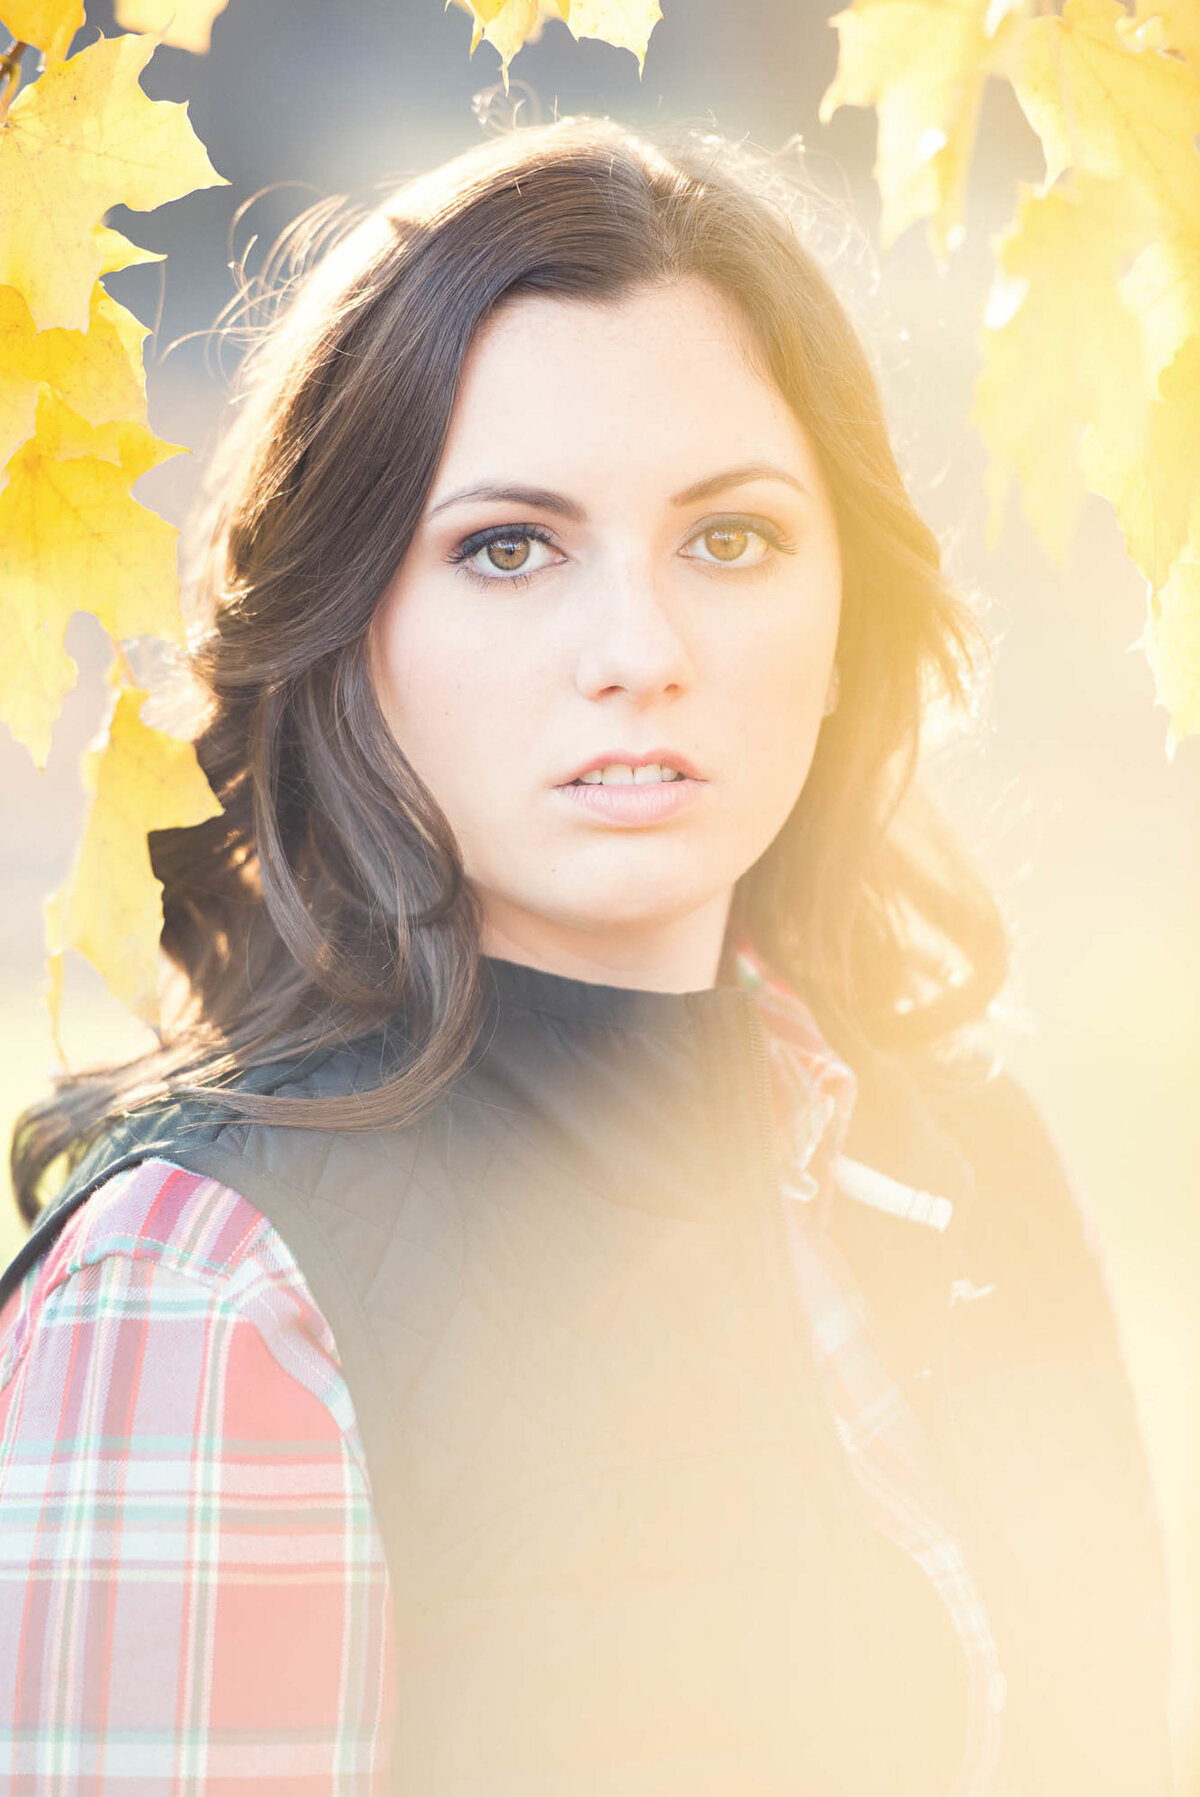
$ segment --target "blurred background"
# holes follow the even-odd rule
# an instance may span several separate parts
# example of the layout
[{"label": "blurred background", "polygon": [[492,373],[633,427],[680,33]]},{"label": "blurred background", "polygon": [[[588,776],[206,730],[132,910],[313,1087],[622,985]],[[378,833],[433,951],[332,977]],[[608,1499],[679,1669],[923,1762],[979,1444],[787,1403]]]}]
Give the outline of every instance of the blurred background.
[{"label": "blurred background", "polygon": [[[1181,1793],[1200,1795],[1200,1307],[1191,1299],[1200,1275],[1200,738],[1185,739],[1167,762],[1165,716],[1138,648],[1145,596],[1106,505],[1089,500],[1066,573],[1053,569],[1031,538],[1014,497],[996,549],[985,547],[984,454],[968,422],[995,236],[1013,214],[1018,184],[1042,179],[1042,154],[1006,86],[992,82],[985,94],[963,245],[943,273],[916,226],[885,256],[878,255],[874,113],[845,107],[821,127],[816,108],[837,64],[829,0],[723,0],[667,0],[639,81],[633,56],[552,25],[513,62],[508,103],[488,44],[469,59],[470,19],[436,0],[363,0],[335,10],[308,0],[231,0],[205,57],[160,47],[142,80],[152,98],[182,100],[227,187],[194,193],[147,216],[116,208],[109,222],[169,260],[109,277],[109,288],[155,329],[147,344],[151,425],[191,451],[141,479],[136,496],[182,525],[223,410],[240,345],[213,330],[235,287],[231,264],[260,268],[278,232],[304,207],[334,194],[369,204],[378,190],[479,141],[487,115],[526,122],[582,111],[650,125],[693,124],[776,151],[799,133],[808,180],[827,196],[817,245],[862,328],[882,383],[902,466],[960,586],[981,607],[994,648],[990,704],[980,732],[930,759],[925,772],[997,888],[1017,935],[1017,969],[1000,1035],[1007,1064],[1036,1098],[1103,1241],[1172,1559],[1177,1663],[1175,1718]],[[41,900],[65,875],[83,813],[77,759],[100,719],[106,648],[95,620],[77,614],[66,640],[81,669],[42,775],[0,726],[0,828],[4,902],[0,918],[0,1125],[44,1087],[57,1060],[45,1014]],[[144,1038],[82,963],[68,975],[64,1044],[72,1062],[124,1053]],[[0,1250],[8,1260],[25,1231],[10,1201],[0,1207]],[[75,49],[115,30],[109,5],[95,3]]]}]

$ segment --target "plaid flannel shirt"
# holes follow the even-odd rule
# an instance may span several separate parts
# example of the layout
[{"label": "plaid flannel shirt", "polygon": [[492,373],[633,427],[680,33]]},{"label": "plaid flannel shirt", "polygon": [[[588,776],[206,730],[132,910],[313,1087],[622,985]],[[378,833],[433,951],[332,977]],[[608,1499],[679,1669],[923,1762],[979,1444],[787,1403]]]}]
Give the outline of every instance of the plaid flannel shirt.
[{"label": "plaid flannel shirt", "polygon": [[[206,1797],[367,1797],[385,1790],[391,1740],[390,1588],[353,1407],[331,1333],[282,1237],[238,1192],[157,1159],[110,1178],[73,1215],[0,1312],[0,1783],[10,1797],[153,1797],[203,1791]],[[795,1273],[827,1400],[872,1521],[915,1559],[945,1604],[966,1654],[971,1699],[959,1793],[980,1797],[996,1759],[1003,1685],[985,1612],[936,1492],[924,1475],[917,1424],[878,1355],[855,1283],[823,1228],[838,1154],[856,1094],[855,1076],[825,1044],[807,1007],[742,945],[737,977],[758,999],[767,1032]]]},{"label": "plaid flannel shirt", "polygon": [[771,976],[746,943],[737,957],[738,979],[757,998],[766,1028],[776,1120],[786,1168],[782,1187],[796,1281],[824,1391],[856,1482],[875,1526],[909,1554],[931,1581],[948,1612],[966,1657],[968,1693],[965,1744],[956,1797],[983,1797],[999,1759],[1006,1683],[983,1601],[954,1528],[945,1497],[932,1482],[920,1427],[900,1388],[887,1371],[862,1294],[826,1226],[835,1194],[837,1162],[857,1093],[857,1076],[824,1042],[810,1010],[797,995]]}]

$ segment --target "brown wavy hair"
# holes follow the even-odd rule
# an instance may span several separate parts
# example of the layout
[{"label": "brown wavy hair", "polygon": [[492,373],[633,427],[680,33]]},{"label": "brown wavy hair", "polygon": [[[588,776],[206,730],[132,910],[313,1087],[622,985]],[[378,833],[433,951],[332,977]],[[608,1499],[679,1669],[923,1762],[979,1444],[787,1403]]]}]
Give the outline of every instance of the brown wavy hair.
[{"label": "brown wavy hair", "polygon": [[[770,966],[801,990],[842,1052],[944,1053],[1006,983],[1011,949],[1000,907],[916,777],[923,725],[933,707],[968,718],[988,643],[981,621],[944,575],[938,541],[912,504],[890,443],[878,383],[849,314],[806,238],[812,193],[776,159],[694,131],[652,136],[587,117],[509,130],[360,210],[300,278],[247,354],[202,499],[189,673],[205,697],[195,747],[225,812],[200,826],[151,833],[152,865],[164,888],[163,946],[182,996],[151,1054],[62,1076],[17,1122],[10,1157],[19,1211],[32,1222],[48,1169],[62,1156],[69,1168],[110,1119],[171,1090],[212,1098],[242,1117],[313,1129],[361,1129],[402,1122],[427,1109],[464,1066],[482,1027],[478,911],[447,819],[392,738],[368,673],[367,628],[419,521],[440,459],[461,368],[474,335],[497,302],[528,292],[613,301],[637,285],[699,276],[738,305],[764,368],[813,438],[835,506],[843,569],[839,707],[823,724],[808,778],[785,826],[737,886],[726,945],[746,930]],[[316,1100],[234,1090],[244,1071],[364,1034],[401,1015],[409,1051],[398,1071],[371,1091]],[[328,205],[304,217],[329,228]]]}]

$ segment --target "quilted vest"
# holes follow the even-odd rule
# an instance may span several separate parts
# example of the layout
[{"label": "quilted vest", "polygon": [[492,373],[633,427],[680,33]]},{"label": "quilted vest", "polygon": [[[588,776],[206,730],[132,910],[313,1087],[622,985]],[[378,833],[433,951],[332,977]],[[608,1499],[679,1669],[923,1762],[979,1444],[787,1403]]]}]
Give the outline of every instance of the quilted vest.
[{"label": "quilted vest", "polygon": [[[118,1170],[154,1155],[233,1186],[279,1229],[330,1324],[358,1417],[391,1583],[395,1646],[393,1797],[950,1797],[965,1697],[961,1651],[927,1578],[866,1521],[818,1384],[788,1262],[762,1023],[752,996],[734,985],[680,995],[602,986],[486,959],[487,1021],[469,1065],[419,1120],[387,1131],[311,1131],[249,1123],[186,1098],[129,1115],[91,1148],[0,1281],[0,1303],[90,1191]],[[988,1274],[952,1229],[945,1238],[861,1213],[845,1221],[842,1245],[876,1284],[896,1373],[927,1394],[931,1428],[960,1402],[945,1371],[956,1355],[946,1296],[956,1276]],[[845,1150],[972,1213],[977,1169],[906,1077],[882,1064],[864,1070]],[[1030,1649],[1029,1696],[1015,1718],[1009,1788],[1025,1793],[1120,1789],[1116,1783],[1065,1784],[1038,1774],[1040,1704],[1059,1730],[1067,1698],[1041,1695],[1036,1640],[1060,1653],[1052,1611],[1033,1608],[1009,1627],[1019,1666]],[[374,1086],[400,1049],[390,1031],[243,1076],[243,1087],[298,1097]],[[1003,1469],[985,1429],[965,1476]],[[1141,1791],[1154,1792],[1155,1747],[1142,1729]],[[1001,1542],[990,1589],[1012,1577]],[[1093,1686],[1077,1738],[1094,1734]]]}]

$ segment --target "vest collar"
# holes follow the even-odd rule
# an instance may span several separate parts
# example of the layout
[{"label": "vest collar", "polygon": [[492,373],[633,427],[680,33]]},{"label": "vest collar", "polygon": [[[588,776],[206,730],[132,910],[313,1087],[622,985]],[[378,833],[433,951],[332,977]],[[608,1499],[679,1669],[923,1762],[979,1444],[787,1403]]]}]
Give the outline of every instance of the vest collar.
[{"label": "vest collar", "polygon": [[[681,993],[602,984],[491,956],[481,956],[481,973],[491,1004],[626,1032],[674,1037],[735,1027],[748,1011],[758,1014],[771,1044],[776,1067],[791,1059],[792,1103],[822,1095],[822,1164],[831,1163],[839,1150],[902,1183],[960,1205],[970,1203],[975,1187],[974,1171],[959,1145],[940,1126],[919,1078],[898,1059],[875,1051],[858,1054],[852,1070],[832,1047],[804,998],[769,969],[745,937],[732,958],[735,982]],[[796,1166],[801,1175],[818,1143],[808,1139],[797,1153]]]},{"label": "vest collar", "polygon": [[732,1016],[745,1009],[748,1001],[740,985],[732,984],[679,992],[611,985],[555,973],[527,964],[485,955],[480,958],[481,976],[494,1002],[556,1017],[564,1020],[644,1033],[673,1035],[692,1032],[698,1025]]}]

